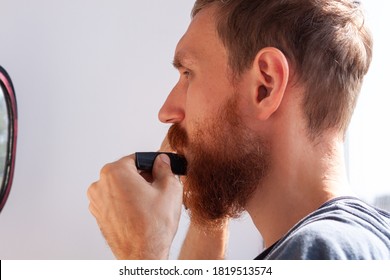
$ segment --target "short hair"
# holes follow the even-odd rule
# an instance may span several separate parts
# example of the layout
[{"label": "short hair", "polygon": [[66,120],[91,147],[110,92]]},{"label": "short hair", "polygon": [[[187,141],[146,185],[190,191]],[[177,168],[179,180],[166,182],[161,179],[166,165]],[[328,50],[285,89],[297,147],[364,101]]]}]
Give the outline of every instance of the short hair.
[{"label": "short hair", "polygon": [[307,121],[307,127],[310,134],[314,138],[327,129],[337,129],[345,133],[349,124],[360,91],[364,76],[368,71],[372,55],[372,37],[365,24],[363,11],[359,1],[341,0],[196,0],[192,12],[192,18],[202,9],[211,4],[218,5],[216,16],[216,27],[218,35],[227,50],[229,66],[236,77],[240,75],[251,66],[258,51],[265,47],[274,47],[282,51],[293,68],[297,81],[302,82],[305,88],[302,107]]}]

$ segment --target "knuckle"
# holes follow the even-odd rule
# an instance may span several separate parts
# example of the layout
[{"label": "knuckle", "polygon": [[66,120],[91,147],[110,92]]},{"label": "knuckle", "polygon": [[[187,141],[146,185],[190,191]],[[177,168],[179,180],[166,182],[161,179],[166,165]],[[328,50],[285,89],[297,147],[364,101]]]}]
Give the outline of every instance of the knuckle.
[{"label": "knuckle", "polygon": [[109,163],[105,165],[104,165],[100,172],[100,174],[101,176],[105,176],[112,173],[115,169],[114,167],[114,163]]},{"label": "knuckle", "polygon": [[96,183],[93,183],[92,186],[91,184],[87,190],[87,196],[89,200],[91,200],[95,191],[96,187]]},{"label": "knuckle", "polygon": [[91,214],[96,217],[95,212],[95,210],[93,206],[91,205],[93,204],[89,204],[89,205],[88,209]]}]

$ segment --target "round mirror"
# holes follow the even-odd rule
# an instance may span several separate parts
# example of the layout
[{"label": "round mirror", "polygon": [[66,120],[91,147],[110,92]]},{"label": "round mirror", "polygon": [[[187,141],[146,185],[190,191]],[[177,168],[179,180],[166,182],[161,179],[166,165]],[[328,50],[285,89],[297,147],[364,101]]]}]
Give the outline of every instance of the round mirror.
[{"label": "round mirror", "polygon": [[0,185],[0,213],[3,208],[8,197],[12,183],[15,161],[17,130],[17,108],[13,85],[8,73],[0,65]]}]

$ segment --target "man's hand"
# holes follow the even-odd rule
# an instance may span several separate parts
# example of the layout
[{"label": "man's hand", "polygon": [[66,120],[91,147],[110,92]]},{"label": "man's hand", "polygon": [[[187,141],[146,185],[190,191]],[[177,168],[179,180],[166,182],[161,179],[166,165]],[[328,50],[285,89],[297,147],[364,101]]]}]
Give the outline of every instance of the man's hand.
[{"label": "man's hand", "polygon": [[182,185],[171,171],[169,157],[163,154],[157,157],[154,164],[152,175],[142,177],[136,168],[133,155],[125,157],[118,161],[107,165],[101,171],[100,180],[91,185],[88,191],[90,203],[89,209],[94,216],[107,242],[117,259],[164,259],[168,258],[170,247],[177,230],[180,217],[183,192]]}]

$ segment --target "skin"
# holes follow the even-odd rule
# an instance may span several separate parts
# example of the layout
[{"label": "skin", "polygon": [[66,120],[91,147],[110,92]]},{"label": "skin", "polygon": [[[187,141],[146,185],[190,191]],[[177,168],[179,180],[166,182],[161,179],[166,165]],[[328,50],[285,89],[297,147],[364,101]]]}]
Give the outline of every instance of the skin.
[{"label": "skin", "polygon": [[[335,130],[327,130],[318,138],[313,141],[309,136],[306,127],[306,121],[301,108],[301,98],[304,86],[294,81],[294,70],[280,51],[270,47],[259,50],[250,68],[242,74],[234,89],[228,75],[227,52],[216,34],[214,22],[215,6],[210,6],[199,12],[192,21],[187,31],[179,42],[176,49],[174,63],[180,74],[179,80],[169,95],[159,114],[160,121],[167,123],[178,123],[187,130],[189,135],[195,131],[196,126],[208,120],[226,100],[239,93],[238,111],[245,126],[260,135],[270,143],[271,155],[270,172],[248,202],[246,209],[263,238],[267,247],[271,245],[283,236],[294,224],[329,200],[342,195],[350,195],[343,157],[343,133]],[[183,192],[181,184],[169,170],[169,159],[162,156],[157,159],[153,171],[153,179],[149,182],[138,173],[134,164],[134,156],[132,155],[104,167],[101,172],[101,179],[89,187],[90,211],[95,217],[103,234],[116,257],[122,259],[164,259],[168,257],[170,247],[178,227]],[[211,234],[204,232],[200,226],[191,224],[179,257],[187,259],[219,259],[224,257],[228,234],[227,225]]]}]

